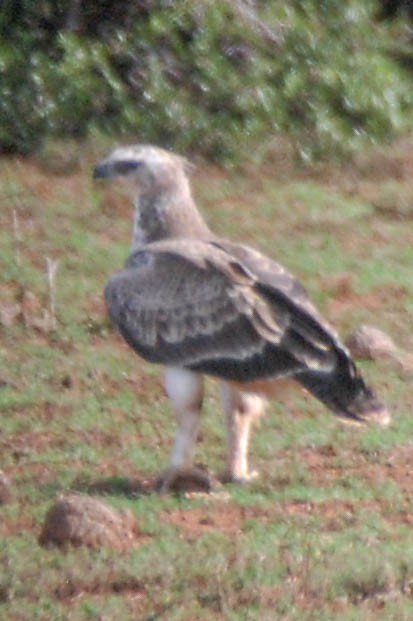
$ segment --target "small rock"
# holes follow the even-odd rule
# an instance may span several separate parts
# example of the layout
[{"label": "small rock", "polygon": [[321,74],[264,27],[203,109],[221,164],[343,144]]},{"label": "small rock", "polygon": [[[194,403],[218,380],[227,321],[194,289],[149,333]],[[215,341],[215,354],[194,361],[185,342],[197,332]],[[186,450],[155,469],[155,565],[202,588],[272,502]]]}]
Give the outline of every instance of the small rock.
[{"label": "small rock", "polygon": [[10,500],[11,496],[11,483],[9,479],[4,473],[4,472],[0,470],[0,505],[5,504]]},{"label": "small rock", "polygon": [[85,495],[73,493],[60,497],[47,513],[39,540],[40,545],[52,545],[63,546],[69,544],[77,546],[82,545],[93,547],[109,547],[121,551],[126,551],[135,543],[138,533],[137,522],[132,512],[127,509],[117,509],[98,499]]},{"label": "small rock", "polygon": [[397,348],[392,338],[380,330],[372,326],[366,325],[362,325],[352,332],[346,340],[346,345],[354,357],[359,358],[365,358],[374,359],[384,357],[395,357],[397,354]]}]

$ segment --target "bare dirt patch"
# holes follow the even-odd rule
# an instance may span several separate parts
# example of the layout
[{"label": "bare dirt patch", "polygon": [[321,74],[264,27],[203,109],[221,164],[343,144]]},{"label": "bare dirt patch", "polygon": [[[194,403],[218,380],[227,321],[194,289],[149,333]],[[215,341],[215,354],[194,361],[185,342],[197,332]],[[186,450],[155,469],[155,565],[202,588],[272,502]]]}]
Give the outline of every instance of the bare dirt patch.
[{"label": "bare dirt patch", "polygon": [[[337,499],[316,502],[295,500],[282,502],[274,502],[270,505],[259,505],[255,507],[242,507],[227,502],[217,501],[206,506],[187,509],[178,509],[162,513],[159,517],[161,521],[176,526],[184,537],[190,540],[208,532],[217,531],[230,536],[240,535],[249,528],[248,521],[257,519],[266,524],[276,523],[281,520],[289,519],[297,521],[307,520],[311,517],[316,518],[323,523],[323,531],[330,531],[339,530],[354,523],[358,512],[363,509],[374,511],[381,511],[381,503],[371,500],[363,500],[355,502]],[[409,523],[413,516],[402,511],[397,517],[402,523]]]},{"label": "bare dirt patch", "polygon": [[334,316],[347,315],[358,308],[363,309],[368,309],[372,314],[378,311],[396,300],[403,302],[407,295],[407,291],[403,288],[391,283],[384,284],[365,293],[359,293],[350,287],[344,292],[338,291],[336,296],[329,302],[328,307],[329,314]]},{"label": "bare dirt patch", "polygon": [[195,537],[210,530],[219,531],[231,535],[235,535],[241,533],[243,527],[243,523],[248,513],[248,509],[227,503],[219,502],[213,506],[203,507],[197,507],[189,510],[177,509],[162,514],[162,519],[173,525],[177,526],[182,533],[189,538]]}]

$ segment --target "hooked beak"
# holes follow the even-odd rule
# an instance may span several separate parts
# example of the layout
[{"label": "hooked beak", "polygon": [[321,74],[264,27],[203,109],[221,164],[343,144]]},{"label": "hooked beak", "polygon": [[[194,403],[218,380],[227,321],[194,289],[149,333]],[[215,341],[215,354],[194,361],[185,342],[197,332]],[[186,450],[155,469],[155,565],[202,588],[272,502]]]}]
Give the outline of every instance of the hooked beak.
[{"label": "hooked beak", "polygon": [[111,172],[109,164],[105,163],[99,163],[94,167],[93,172],[93,179],[99,179],[108,178],[111,176]]},{"label": "hooked beak", "polygon": [[93,172],[93,178],[96,179],[113,177],[118,176],[126,177],[135,172],[138,167],[140,166],[140,162],[135,160],[129,159],[122,159],[124,160],[110,161],[104,161],[96,165]]}]

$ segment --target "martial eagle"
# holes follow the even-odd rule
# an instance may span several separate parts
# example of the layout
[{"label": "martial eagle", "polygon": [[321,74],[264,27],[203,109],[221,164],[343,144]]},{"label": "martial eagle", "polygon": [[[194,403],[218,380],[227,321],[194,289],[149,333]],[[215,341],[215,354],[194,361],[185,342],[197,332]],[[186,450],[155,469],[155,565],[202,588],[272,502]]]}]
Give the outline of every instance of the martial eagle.
[{"label": "martial eagle", "polygon": [[123,269],[111,276],[104,291],[107,308],[112,322],[129,345],[145,360],[163,365],[165,388],[177,420],[177,431],[168,468],[162,478],[162,489],[172,487],[183,477],[198,478],[205,483],[205,474],[194,467],[193,458],[203,397],[203,374],[218,378],[228,438],[225,480],[245,482],[253,476],[248,464],[248,449],[251,424],[262,412],[268,396],[276,395],[280,380],[294,380],[340,417],[358,423],[373,421],[386,426],[391,419],[387,409],[365,383],[346,349],[332,328],[320,315],[297,280],[281,265],[248,246],[217,237],[209,228],[197,209],[192,197],[187,172],[189,163],[184,158],[151,145],[132,145],[117,148],[94,168],[94,178],[124,178],[132,192],[134,210],[132,243],[130,253]]}]

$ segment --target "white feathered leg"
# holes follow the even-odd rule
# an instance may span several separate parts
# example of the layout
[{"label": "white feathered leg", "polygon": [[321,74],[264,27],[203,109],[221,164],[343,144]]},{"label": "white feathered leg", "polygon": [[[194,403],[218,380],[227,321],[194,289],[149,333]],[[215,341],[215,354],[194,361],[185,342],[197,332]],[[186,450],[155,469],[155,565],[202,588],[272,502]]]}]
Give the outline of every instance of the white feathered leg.
[{"label": "white feathered leg", "polygon": [[256,471],[250,471],[248,463],[248,455],[250,435],[252,424],[263,414],[266,403],[265,399],[258,394],[243,392],[234,385],[221,381],[220,388],[221,401],[225,413],[227,436],[227,455],[225,475],[225,480],[229,481],[246,482],[257,476]]},{"label": "white feathered leg", "polygon": [[169,467],[162,477],[160,486],[162,491],[172,488],[187,486],[188,481],[203,488],[210,488],[210,482],[208,476],[202,471],[193,467],[193,456],[198,433],[203,396],[203,380],[202,376],[187,370],[173,367],[166,367],[164,376],[165,388],[173,409],[178,425],[173,448],[171,454]]}]

